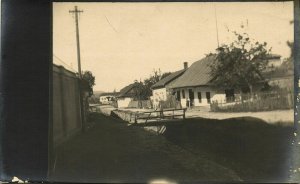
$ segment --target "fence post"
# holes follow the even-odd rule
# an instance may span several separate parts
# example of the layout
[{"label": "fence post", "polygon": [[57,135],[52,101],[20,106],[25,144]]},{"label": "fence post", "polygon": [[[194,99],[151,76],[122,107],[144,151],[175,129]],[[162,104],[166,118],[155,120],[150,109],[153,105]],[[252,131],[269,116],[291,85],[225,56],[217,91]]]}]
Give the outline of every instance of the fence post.
[{"label": "fence post", "polygon": [[174,111],[176,110],[173,110],[173,114],[172,119],[174,119]]},{"label": "fence post", "polygon": [[161,113],[162,118],[164,118],[164,115],[163,110],[162,108]]}]

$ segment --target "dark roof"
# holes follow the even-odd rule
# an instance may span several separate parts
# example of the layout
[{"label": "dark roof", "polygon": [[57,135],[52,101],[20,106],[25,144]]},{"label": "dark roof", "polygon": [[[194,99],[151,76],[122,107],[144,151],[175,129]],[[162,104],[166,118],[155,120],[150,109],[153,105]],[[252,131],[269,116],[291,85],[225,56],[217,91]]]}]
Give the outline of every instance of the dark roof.
[{"label": "dark roof", "polygon": [[183,71],[187,71],[184,69],[182,70],[181,70],[174,72],[162,79],[158,81],[158,82],[151,86],[152,89],[156,89],[159,88],[164,87],[172,81],[174,80],[180,76],[185,72]]},{"label": "dark roof", "polygon": [[121,89],[118,96],[116,97],[131,97],[134,95],[129,93],[131,90],[132,89],[135,87],[136,87],[137,84],[135,83],[133,83]]},{"label": "dark roof", "polygon": [[103,93],[102,93],[98,96],[118,96],[119,94],[119,92],[105,92]]},{"label": "dark roof", "polygon": [[[216,61],[216,55],[210,55],[200,60],[195,62],[179,77],[168,85],[169,88],[174,88],[191,87],[202,86],[211,85],[212,76],[210,74],[211,70],[210,65],[215,63]],[[269,59],[273,59],[280,58],[281,56],[277,54],[270,54],[266,57]]]},{"label": "dark roof", "polygon": [[209,65],[215,62],[216,61],[216,57],[215,55],[211,55],[193,63],[180,77],[171,83],[170,83],[169,87],[172,88],[191,87],[196,86],[200,86],[209,85],[212,78],[210,74],[210,72],[211,70]]}]

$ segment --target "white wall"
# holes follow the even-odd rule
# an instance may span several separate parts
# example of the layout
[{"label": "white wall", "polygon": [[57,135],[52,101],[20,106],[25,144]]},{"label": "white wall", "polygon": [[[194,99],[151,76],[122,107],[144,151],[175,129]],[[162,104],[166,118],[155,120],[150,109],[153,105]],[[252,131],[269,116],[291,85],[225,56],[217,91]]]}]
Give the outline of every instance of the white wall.
[{"label": "white wall", "polygon": [[274,66],[272,67],[278,67],[282,64],[282,60],[280,59],[269,59],[268,66],[270,67]]},{"label": "white wall", "polygon": [[107,97],[111,97],[112,98],[114,96],[100,96],[99,98],[101,103],[109,102],[109,101]]},{"label": "white wall", "polygon": [[[219,92],[216,92],[216,89],[214,89],[210,87],[196,87],[192,88],[186,88],[175,90],[176,91],[180,90],[180,94],[181,104],[183,108],[187,107],[186,104],[186,102],[189,98],[189,89],[192,89],[194,92],[194,106],[207,106],[211,105],[207,102],[206,93],[206,92],[210,92],[211,102],[216,101],[224,103],[226,102],[226,98],[225,91],[223,90]],[[198,92],[201,92],[201,104],[198,98]],[[183,98],[182,94],[182,90],[184,90],[185,96],[185,98]]]},{"label": "white wall", "polygon": [[132,98],[128,97],[124,97],[126,98],[118,98],[117,102],[118,104],[118,108],[121,108],[128,107],[128,106],[130,102],[131,100],[132,102]]},{"label": "white wall", "polygon": [[158,107],[160,101],[165,101],[167,98],[167,92],[166,88],[158,88],[160,89],[155,89],[152,91],[153,95],[152,97],[153,103],[154,108]]}]

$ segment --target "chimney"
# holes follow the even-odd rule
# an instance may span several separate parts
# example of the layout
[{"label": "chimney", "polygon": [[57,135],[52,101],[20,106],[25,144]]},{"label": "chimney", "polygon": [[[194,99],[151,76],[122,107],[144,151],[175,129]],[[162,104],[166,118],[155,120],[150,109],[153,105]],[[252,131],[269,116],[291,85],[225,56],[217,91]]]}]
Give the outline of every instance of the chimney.
[{"label": "chimney", "polygon": [[184,62],[184,69],[187,69],[188,67],[188,62]]}]

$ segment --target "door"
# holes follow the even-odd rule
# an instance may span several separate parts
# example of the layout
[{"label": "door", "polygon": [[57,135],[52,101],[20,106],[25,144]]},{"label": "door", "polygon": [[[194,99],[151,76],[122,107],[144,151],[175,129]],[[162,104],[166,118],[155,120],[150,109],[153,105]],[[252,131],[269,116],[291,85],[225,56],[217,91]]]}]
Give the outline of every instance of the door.
[{"label": "door", "polygon": [[198,97],[199,103],[202,103],[202,99],[201,92],[198,92]]},{"label": "door", "polygon": [[189,89],[189,96],[190,102],[190,106],[194,106],[194,91],[191,89]]}]

